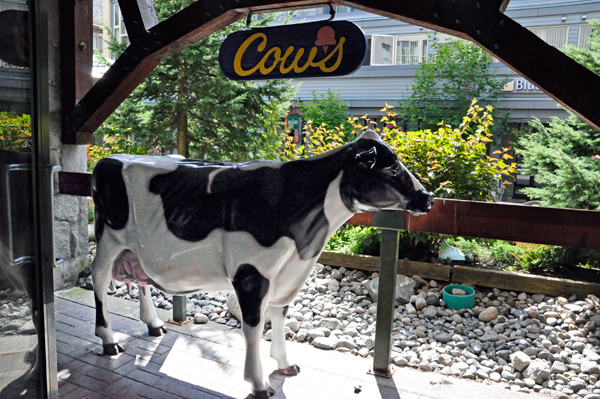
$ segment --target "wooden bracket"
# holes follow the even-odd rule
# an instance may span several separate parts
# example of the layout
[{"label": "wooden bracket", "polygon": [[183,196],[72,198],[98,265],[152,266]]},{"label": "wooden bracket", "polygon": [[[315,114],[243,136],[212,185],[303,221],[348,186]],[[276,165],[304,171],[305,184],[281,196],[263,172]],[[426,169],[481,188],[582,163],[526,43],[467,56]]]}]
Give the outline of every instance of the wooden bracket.
[{"label": "wooden bracket", "polygon": [[[78,102],[88,93],[92,85],[93,43],[93,0],[61,0],[60,5],[60,55],[61,93],[61,106],[63,118],[74,111]],[[62,139],[62,144],[81,144],[93,141],[92,131],[88,132],[80,131],[68,133],[63,128]]]}]

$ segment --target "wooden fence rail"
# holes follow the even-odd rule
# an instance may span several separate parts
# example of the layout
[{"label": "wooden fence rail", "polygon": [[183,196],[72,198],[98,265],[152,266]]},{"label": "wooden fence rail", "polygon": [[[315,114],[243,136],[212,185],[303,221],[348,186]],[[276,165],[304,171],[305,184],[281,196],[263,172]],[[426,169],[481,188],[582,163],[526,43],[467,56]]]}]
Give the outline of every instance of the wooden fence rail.
[{"label": "wooden fence rail", "polygon": [[[405,213],[406,223],[406,230],[491,239],[523,242],[600,250],[600,212],[595,211],[564,209],[501,203],[493,203],[445,199],[436,199],[435,204],[429,214],[420,216],[411,216]],[[373,213],[356,214],[348,224],[373,226]]]}]

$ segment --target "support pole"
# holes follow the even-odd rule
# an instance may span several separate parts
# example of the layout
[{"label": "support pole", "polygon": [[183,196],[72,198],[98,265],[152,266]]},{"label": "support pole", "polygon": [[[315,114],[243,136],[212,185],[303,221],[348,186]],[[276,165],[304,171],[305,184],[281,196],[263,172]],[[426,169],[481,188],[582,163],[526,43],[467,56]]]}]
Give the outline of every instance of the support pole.
[{"label": "support pole", "polygon": [[172,322],[182,324],[187,321],[186,300],[186,296],[173,295],[173,317]]},{"label": "support pole", "polygon": [[376,329],[374,355],[373,374],[387,378],[391,376],[390,364],[395,302],[396,280],[398,268],[399,238],[399,231],[405,228],[405,218],[401,213],[382,212],[374,215],[373,225],[382,228],[379,274]]}]

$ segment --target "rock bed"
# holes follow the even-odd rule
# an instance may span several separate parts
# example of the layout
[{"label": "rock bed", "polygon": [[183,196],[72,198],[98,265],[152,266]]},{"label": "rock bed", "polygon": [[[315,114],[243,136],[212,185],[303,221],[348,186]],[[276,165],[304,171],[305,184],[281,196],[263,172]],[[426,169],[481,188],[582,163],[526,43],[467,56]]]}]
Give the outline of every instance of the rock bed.
[{"label": "rock bed", "polygon": [[[508,389],[525,393],[540,392],[556,398],[579,397],[586,399],[600,399],[600,299],[592,295],[580,301],[575,298],[551,297],[540,294],[531,295],[506,291],[476,289],[474,309],[457,311],[447,309],[442,299],[442,284],[432,280],[428,282],[418,277],[398,276],[393,336],[392,359],[397,366],[414,368],[483,382],[502,384]],[[375,334],[377,274],[317,264],[289,310],[285,328],[287,339],[310,344],[318,348],[351,353],[365,358],[373,355]],[[197,324],[212,321],[232,327],[239,327],[240,312],[234,295],[215,293],[187,295],[187,312]],[[171,296],[151,288],[154,306],[172,310]],[[137,301],[138,292],[135,287],[129,294],[125,285],[118,285],[113,294]],[[265,338],[270,341],[271,331],[267,321]]]},{"label": "rock bed", "polygon": [[30,301],[22,291],[7,288],[0,291],[0,336],[19,335],[23,334],[26,335],[37,334],[31,317],[31,312]]}]

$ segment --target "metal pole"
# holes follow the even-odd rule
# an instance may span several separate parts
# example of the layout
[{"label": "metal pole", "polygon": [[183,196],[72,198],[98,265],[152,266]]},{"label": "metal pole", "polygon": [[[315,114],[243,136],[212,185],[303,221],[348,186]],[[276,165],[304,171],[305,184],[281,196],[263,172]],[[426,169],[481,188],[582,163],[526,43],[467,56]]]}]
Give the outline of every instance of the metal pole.
[{"label": "metal pole", "polygon": [[174,295],[172,299],[173,301],[173,322],[179,323],[183,323],[187,321],[186,300],[186,296]]},{"label": "metal pole", "polygon": [[379,274],[376,329],[374,353],[373,373],[380,376],[391,377],[390,364],[395,301],[396,281],[398,266],[399,240],[399,230],[405,229],[405,219],[403,214],[386,212],[374,215],[373,225],[382,228]]}]

